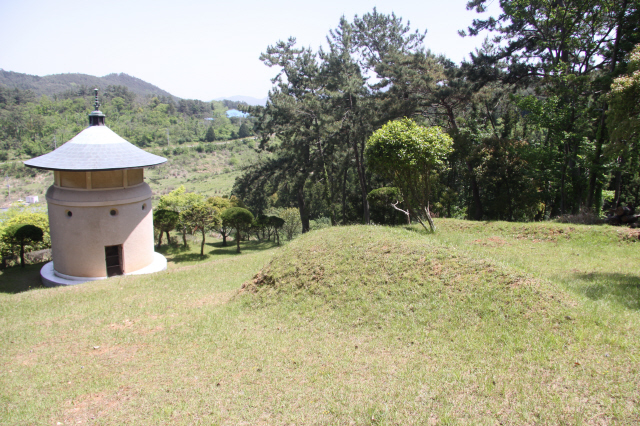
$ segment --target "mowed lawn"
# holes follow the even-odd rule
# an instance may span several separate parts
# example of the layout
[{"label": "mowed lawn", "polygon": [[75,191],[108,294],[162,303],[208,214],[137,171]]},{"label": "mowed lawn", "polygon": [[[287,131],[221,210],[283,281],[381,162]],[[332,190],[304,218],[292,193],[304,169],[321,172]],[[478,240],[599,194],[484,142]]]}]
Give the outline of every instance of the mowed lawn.
[{"label": "mowed lawn", "polygon": [[489,424],[640,424],[640,242],[615,228],[552,224],[479,223],[439,219],[437,235],[428,235],[418,229],[354,226],[313,231],[280,248],[262,244],[240,254],[215,255],[215,242],[204,261],[177,258],[173,270],[149,276],[123,277],[66,288],[28,289],[28,280],[37,280],[37,268],[5,271],[0,279],[0,424],[143,424],[248,424]]}]

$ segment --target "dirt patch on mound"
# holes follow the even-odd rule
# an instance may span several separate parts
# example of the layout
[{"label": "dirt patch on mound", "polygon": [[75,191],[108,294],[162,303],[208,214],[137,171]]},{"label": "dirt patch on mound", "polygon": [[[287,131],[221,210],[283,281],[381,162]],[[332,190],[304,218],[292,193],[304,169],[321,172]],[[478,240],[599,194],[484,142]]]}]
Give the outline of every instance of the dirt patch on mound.
[{"label": "dirt patch on mound", "polygon": [[619,231],[621,238],[622,241],[633,242],[640,242],[640,229],[634,229],[626,228],[624,229]]},{"label": "dirt patch on mound", "polygon": [[531,240],[534,242],[557,242],[560,238],[570,239],[572,234],[576,229],[572,227],[566,228],[554,228],[550,229],[546,227],[522,227],[514,237],[520,240]]},{"label": "dirt patch on mound", "polygon": [[270,273],[270,269],[271,268],[267,267],[260,271],[250,280],[242,284],[240,292],[247,291],[245,292],[256,293],[259,288],[267,286],[275,286],[276,282],[275,278]]},{"label": "dirt patch on mound", "polygon": [[499,237],[491,237],[484,239],[478,239],[471,242],[475,244],[483,246],[496,247],[501,247],[505,245],[509,245],[506,240],[503,239]]},{"label": "dirt patch on mound", "polygon": [[[96,422],[100,419],[117,410],[125,402],[138,396],[137,392],[127,387],[122,387],[116,391],[111,393],[103,392],[92,393],[81,395],[65,402],[63,416],[61,424],[85,424]],[[60,424],[55,420],[52,424]]]}]

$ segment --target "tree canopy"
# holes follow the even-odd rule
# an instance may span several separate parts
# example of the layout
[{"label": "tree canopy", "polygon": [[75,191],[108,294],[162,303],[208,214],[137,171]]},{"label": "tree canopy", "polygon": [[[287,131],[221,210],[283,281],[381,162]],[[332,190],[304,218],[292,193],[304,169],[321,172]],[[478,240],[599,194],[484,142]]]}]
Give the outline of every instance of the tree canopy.
[{"label": "tree canopy", "polygon": [[[444,55],[435,55],[424,46],[424,32],[414,30],[398,16],[371,12],[348,20],[345,16],[328,32],[326,48],[299,47],[294,36],[268,46],[260,59],[275,71],[274,83],[266,107],[251,107],[263,157],[243,171],[232,191],[260,214],[272,208],[297,208],[304,232],[308,231],[310,220],[325,217],[335,223],[370,223],[371,217],[368,195],[373,189],[399,185],[364,155],[366,141],[386,123],[406,116],[420,126],[439,128],[452,139],[451,149],[439,159],[439,170],[429,177],[429,212],[441,216],[465,217],[470,219],[539,220],[590,210],[599,216],[604,208],[640,204],[640,160],[638,156],[634,89],[621,90],[622,81],[632,82],[636,67],[629,53],[640,40],[640,0],[577,1],[505,0],[497,15],[477,19],[461,34],[468,36],[489,35],[483,46],[470,55],[471,60],[456,64]],[[483,12],[488,0],[471,0],[466,8]],[[603,193],[608,190],[616,192],[613,201],[606,201]],[[377,215],[376,220],[392,220],[393,215]],[[414,196],[407,207],[418,209]]]},{"label": "tree canopy", "polygon": [[204,250],[206,234],[208,230],[216,228],[221,223],[220,210],[209,203],[200,201],[191,205],[187,208],[181,211],[179,215],[180,222],[193,230],[199,230],[202,236],[200,256],[204,256]]},{"label": "tree canopy", "polygon": [[159,247],[162,243],[162,239],[163,233],[166,233],[167,239],[167,243],[171,244],[169,232],[175,229],[179,221],[179,213],[171,210],[163,209],[156,209],[153,214],[153,221],[154,227],[158,229],[159,233],[157,246]]},{"label": "tree canopy", "polygon": [[242,233],[250,227],[254,220],[253,214],[248,210],[241,207],[230,207],[222,212],[221,218],[223,223],[236,230],[237,253],[241,253],[240,245],[240,241],[242,238]]},{"label": "tree canopy", "polygon": [[[161,197],[158,205],[158,209],[169,210],[179,214],[186,210],[190,209],[193,205],[201,203],[204,201],[204,197],[199,194],[191,192],[187,192],[184,186],[182,184],[180,187]],[[183,246],[188,247],[186,236],[189,226],[180,216],[177,225],[181,230],[183,238]]]},{"label": "tree canopy", "polygon": [[429,207],[431,188],[431,181],[433,172],[444,167],[446,158],[452,150],[452,138],[439,127],[426,127],[420,126],[414,121],[407,118],[391,121],[372,134],[367,141],[365,153],[368,163],[373,170],[393,182],[394,186],[398,188],[403,199],[407,201],[407,207],[411,215],[415,217],[424,226],[422,219],[426,220],[429,224],[431,232],[435,232],[435,226],[431,218]]}]

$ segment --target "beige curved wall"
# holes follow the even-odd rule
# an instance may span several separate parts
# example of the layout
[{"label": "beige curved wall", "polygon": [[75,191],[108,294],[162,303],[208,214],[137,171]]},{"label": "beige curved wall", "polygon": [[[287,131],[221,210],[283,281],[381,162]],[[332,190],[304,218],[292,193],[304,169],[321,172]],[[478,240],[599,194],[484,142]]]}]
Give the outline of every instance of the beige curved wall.
[{"label": "beige curved wall", "polygon": [[[152,190],[144,183],[133,187],[120,189],[91,191],[66,189],[55,186],[50,187],[47,194],[53,262],[55,271],[62,274],[80,277],[106,277],[105,246],[123,245],[123,273],[132,273],[153,263],[154,243],[151,202]],[[115,217],[110,214],[111,210],[117,210]],[[67,211],[73,214],[68,216]]]}]

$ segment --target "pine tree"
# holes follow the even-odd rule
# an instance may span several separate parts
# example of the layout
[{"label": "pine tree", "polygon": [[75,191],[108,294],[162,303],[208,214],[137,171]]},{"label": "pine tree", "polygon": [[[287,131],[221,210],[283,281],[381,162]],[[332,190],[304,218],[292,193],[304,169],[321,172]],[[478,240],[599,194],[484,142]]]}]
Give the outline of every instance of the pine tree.
[{"label": "pine tree", "polygon": [[205,136],[205,140],[208,142],[213,142],[215,139],[215,134],[214,130],[213,125],[210,125],[207,131]]},{"label": "pine tree", "polygon": [[242,124],[239,129],[238,135],[240,138],[244,138],[249,136],[251,135],[251,131],[249,127],[246,123],[242,123]]}]

